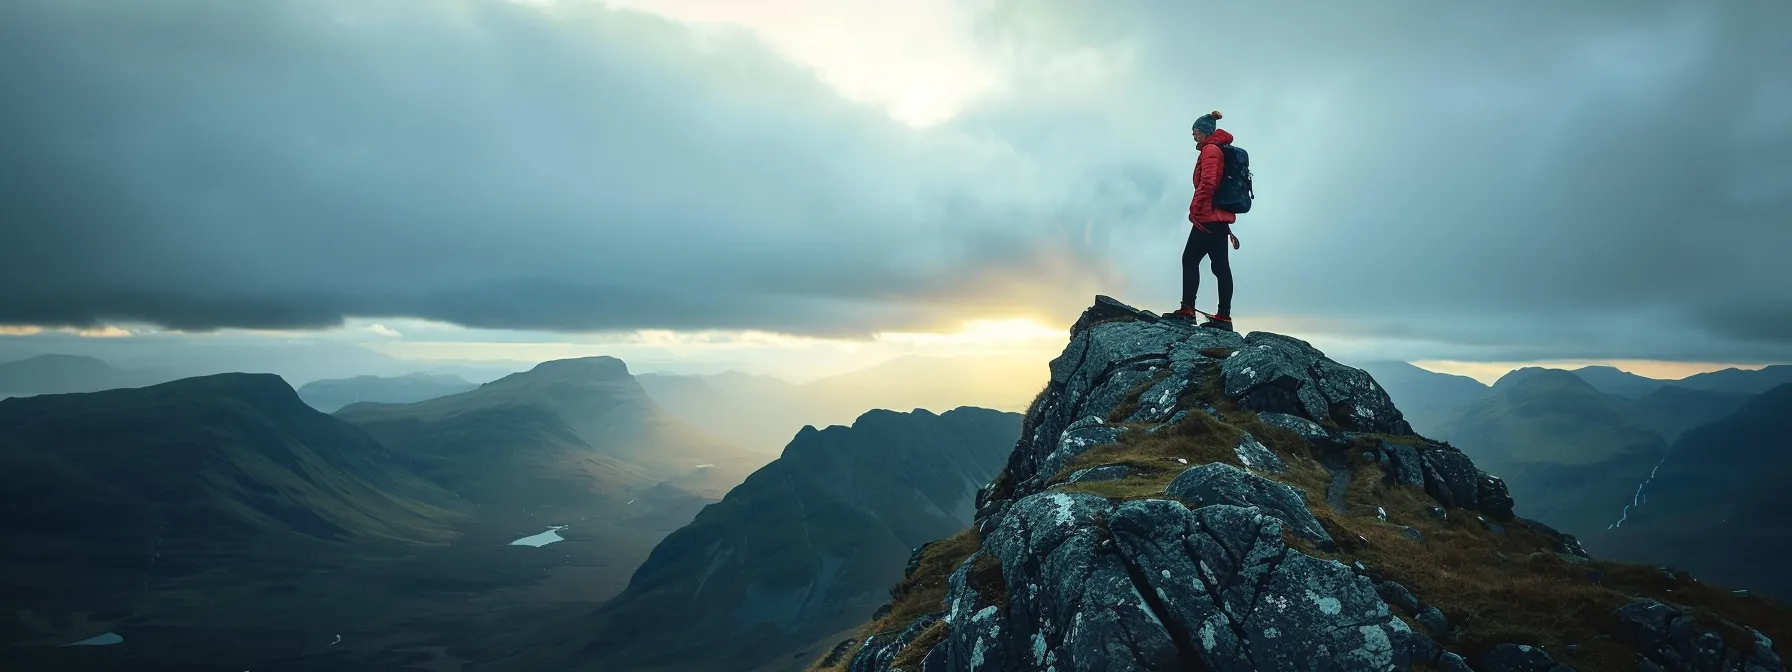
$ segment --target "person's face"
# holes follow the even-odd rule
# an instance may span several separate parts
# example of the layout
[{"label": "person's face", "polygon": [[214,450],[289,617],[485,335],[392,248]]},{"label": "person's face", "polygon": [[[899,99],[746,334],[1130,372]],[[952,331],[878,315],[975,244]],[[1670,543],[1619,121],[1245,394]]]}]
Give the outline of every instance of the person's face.
[{"label": "person's face", "polygon": [[1207,136],[1201,132],[1197,130],[1198,131],[1192,131],[1192,136],[1194,140],[1197,145],[1204,141]]}]

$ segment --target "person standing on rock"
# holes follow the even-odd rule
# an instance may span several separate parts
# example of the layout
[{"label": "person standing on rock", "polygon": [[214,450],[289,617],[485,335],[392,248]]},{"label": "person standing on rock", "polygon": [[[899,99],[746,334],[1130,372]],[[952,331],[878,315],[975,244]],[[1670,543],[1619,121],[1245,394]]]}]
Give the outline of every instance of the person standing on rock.
[{"label": "person standing on rock", "polygon": [[[1222,113],[1215,111],[1196,119],[1191,133],[1199,150],[1199,158],[1193,174],[1194,192],[1190,205],[1188,218],[1192,228],[1182,256],[1183,286],[1181,307],[1170,316],[1192,319],[1198,315],[1207,315],[1209,319],[1200,326],[1232,331],[1231,304],[1234,289],[1228,254],[1228,241],[1232,249],[1238,248],[1238,241],[1231,231],[1231,225],[1236,222],[1237,211],[1248,210],[1248,177],[1244,178],[1245,204],[1241,209],[1235,203],[1240,195],[1230,194],[1218,205],[1230,205],[1234,210],[1220,209],[1214,200],[1223,187],[1222,178],[1226,176],[1227,153],[1243,156],[1242,151],[1230,147],[1235,136],[1216,126]],[[1200,264],[1203,258],[1211,259],[1210,267],[1217,281],[1219,300],[1217,313],[1208,314],[1195,310],[1195,304],[1200,282]]]}]

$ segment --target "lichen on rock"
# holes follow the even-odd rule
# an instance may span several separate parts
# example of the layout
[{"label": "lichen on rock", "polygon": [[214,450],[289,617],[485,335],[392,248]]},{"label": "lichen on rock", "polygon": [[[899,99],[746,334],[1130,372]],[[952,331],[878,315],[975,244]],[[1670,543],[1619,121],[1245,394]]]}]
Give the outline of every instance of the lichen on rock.
[{"label": "lichen on rock", "polygon": [[[1483,603],[1464,607],[1460,591],[1483,590],[1504,571],[1603,605],[1624,595],[1615,587],[1553,582],[1599,575],[1574,537],[1514,516],[1507,486],[1454,447],[1417,436],[1385,392],[1366,372],[1333,361],[1304,340],[1261,332],[1241,335],[1168,320],[1102,296],[1072,327],[1070,345],[1050,365],[1050,383],[1031,407],[1005,471],[977,496],[980,548],[952,570],[930,648],[904,657],[925,662],[920,672],[1051,670],[1409,670],[1576,670],[1581,646],[1544,650],[1506,620],[1486,631]],[[1770,639],[1757,631],[1747,647],[1724,641],[1687,609],[1656,600],[1635,601],[1581,631],[1597,654],[1588,671],[1629,654],[1624,670],[1784,672]],[[885,672],[904,642],[937,623],[890,623],[860,646],[850,669]],[[1414,559],[1472,541],[1489,567],[1462,566],[1464,554],[1440,553],[1456,565],[1431,568]],[[1625,632],[1590,636],[1619,622]]]}]

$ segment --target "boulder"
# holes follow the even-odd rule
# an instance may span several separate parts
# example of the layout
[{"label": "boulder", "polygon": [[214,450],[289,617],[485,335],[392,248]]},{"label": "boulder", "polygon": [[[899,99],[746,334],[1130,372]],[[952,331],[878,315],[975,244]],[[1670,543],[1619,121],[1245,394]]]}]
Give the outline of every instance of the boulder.
[{"label": "boulder", "polygon": [[1287,547],[1281,540],[1281,522],[1258,509],[1224,505],[1208,506],[1192,511],[1178,502],[1140,499],[1120,506],[1109,523],[1115,543],[1132,563],[1183,650],[1194,661],[1184,668],[1243,672],[1249,670],[1347,670],[1390,669],[1411,630],[1391,614],[1371,582],[1340,563],[1316,559]]},{"label": "boulder", "polygon": [[1319,422],[1333,422],[1347,430],[1405,435],[1413,434],[1410,425],[1395,407],[1384,389],[1363,371],[1337,363],[1304,341],[1276,334],[1255,332],[1245,338],[1245,346],[1226,359],[1222,367],[1225,395],[1239,400],[1240,406],[1261,412],[1284,413]]},{"label": "boulder", "polygon": [[1224,392],[1227,396],[1238,400],[1242,407],[1255,411],[1283,413],[1313,419],[1326,417],[1326,407],[1322,398],[1314,391],[1306,387],[1308,382],[1303,365],[1281,349],[1265,344],[1255,344],[1239,350],[1225,360],[1221,368],[1225,383]]},{"label": "boulder", "polygon": [[1023,482],[1022,486],[1030,491],[1043,486],[1043,482],[1052,477],[1083,454],[1096,447],[1118,442],[1124,430],[1120,427],[1107,424],[1098,417],[1090,416],[1074,423],[1062,433],[1054,448],[1040,462],[1034,477]]},{"label": "boulder", "polygon": [[1445,506],[1453,508],[1476,509],[1478,504],[1479,482],[1479,473],[1472,461],[1466,455],[1452,448],[1435,448],[1421,453],[1425,476],[1425,488],[1430,495]]},{"label": "boulder", "polygon": [[1380,446],[1385,461],[1383,465],[1390,482],[1397,485],[1404,485],[1424,488],[1426,483],[1424,464],[1417,449],[1408,445],[1384,442]]},{"label": "boulder", "polygon": [[1514,502],[1504,481],[1498,477],[1481,473],[1478,480],[1476,497],[1479,509],[1499,520],[1511,520],[1514,516],[1513,510]]},{"label": "boulder", "polygon": [[1259,419],[1269,425],[1289,430],[1313,442],[1321,442],[1330,439],[1330,433],[1322,426],[1310,420],[1285,413],[1265,412],[1259,414]]},{"label": "boulder", "polygon": [[1072,327],[1070,332],[1073,337],[1093,326],[1103,323],[1117,321],[1139,321],[1153,324],[1159,320],[1158,316],[1147,311],[1140,310],[1106,295],[1097,295],[1091,307],[1086,309]]},{"label": "boulder", "polygon": [[1299,343],[1316,356],[1310,370],[1310,375],[1319,392],[1328,403],[1328,417],[1339,426],[1360,431],[1378,432],[1395,435],[1413,435],[1411,426],[1395,406],[1386,391],[1366,372],[1334,362],[1304,343]]},{"label": "boulder", "polygon": [[1450,626],[1447,617],[1436,607],[1432,606],[1424,609],[1415,616],[1415,620],[1433,634],[1441,637],[1449,634]]},{"label": "boulder", "polygon": [[1727,672],[1784,672],[1784,667],[1770,640],[1756,631],[1748,630],[1754,641],[1748,649],[1739,649],[1728,645],[1719,630],[1703,625],[1688,609],[1648,599],[1639,599],[1619,608],[1616,613],[1622,634],[1652,663],[1665,672],[1703,672],[1707,670]]},{"label": "boulder", "polygon": [[1416,615],[1421,609],[1420,603],[1410,590],[1403,585],[1393,581],[1389,580],[1377,584],[1376,589],[1378,593],[1387,603],[1396,607],[1408,614]]},{"label": "boulder", "polygon": [[1306,505],[1304,494],[1300,489],[1252,474],[1229,464],[1210,463],[1191,468],[1179,475],[1165,490],[1165,495],[1189,502],[1194,506],[1227,505],[1260,508],[1264,514],[1280,519],[1290,530],[1325,547],[1335,547],[1334,542]]},{"label": "boulder", "polygon": [[1245,468],[1253,471],[1278,474],[1287,472],[1288,468],[1285,462],[1278,456],[1248,433],[1242,433],[1235,447],[1235,455]]},{"label": "boulder", "polygon": [[[1197,509],[1166,499],[1138,500],[1115,506],[1100,497],[1047,491],[1016,500],[977,552],[950,575],[946,603],[947,638],[925,654],[924,670],[1093,670],[1160,671],[1203,669],[1222,671],[1404,669],[1407,658],[1428,643],[1392,614],[1373,582],[1342,564],[1305,555],[1282,541],[1283,522],[1255,507],[1212,505]],[[873,636],[854,661],[875,672],[894,643],[932,623],[917,623],[901,632]]]},{"label": "boulder", "polygon": [[983,605],[981,594],[969,589],[969,579],[956,573],[948,591],[949,670],[990,669],[1182,670],[1180,653],[1161,620],[1138,590],[1125,561],[1102,529],[1113,507],[1102,497],[1056,492],[1032,495],[1017,501],[999,528],[984,542],[984,549],[998,565],[1007,594],[1006,609]]}]

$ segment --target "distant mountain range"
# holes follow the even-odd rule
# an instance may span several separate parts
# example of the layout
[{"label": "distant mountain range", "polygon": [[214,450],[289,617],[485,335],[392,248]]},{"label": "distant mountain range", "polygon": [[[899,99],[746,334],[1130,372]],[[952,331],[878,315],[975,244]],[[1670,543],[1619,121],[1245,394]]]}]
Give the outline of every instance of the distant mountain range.
[{"label": "distant mountain range", "polygon": [[[0,640],[11,643],[56,636],[64,625],[114,620],[148,609],[177,611],[242,586],[277,587],[305,573],[338,566],[346,544],[395,553],[444,544],[455,536],[452,527],[465,519],[448,491],[415,475],[403,458],[354,427],[306,406],[280,378],[271,375],[223,374],[139,388],[84,394],[49,395],[0,401],[0,505],[9,513],[0,519],[0,575],[10,614],[31,614],[31,619],[0,621]],[[211,615],[220,625],[232,608],[219,604]]]},{"label": "distant mountain range", "polygon": [[1476,379],[1465,376],[1434,372],[1405,362],[1393,361],[1376,361],[1363,364],[1361,368],[1374,377],[1392,396],[1408,421],[1419,431],[1427,434],[1452,421],[1470,405],[1488,394],[1490,388]]},{"label": "distant mountain range", "polygon": [[1732,586],[1747,587],[1785,599],[1792,599],[1792,581],[1781,563],[1765,559],[1792,557],[1792,528],[1784,517],[1792,507],[1792,437],[1786,432],[1786,421],[1792,418],[1792,383],[1758,394],[1726,419],[1685,432],[1674,445],[1651,478],[1639,486],[1620,524],[1599,539],[1598,549],[1614,556],[1695,569],[1701,577]]},{"label": "distant mountain range", "polygon": [[[506,627],[532,628],[561,612],[587,612],[620,591],[657,542],[686,523],[768,459],[690,428],[657,408],[618,359],[552,361],[459,394],[410,404],[355,403],[331,417],[309,406],[279,377],[267,374],[222,374],[133,389],[0,400],[0,502],[11,513],[0,522],[0,561],[7,619],[0,619],[0,669],[107,669],[103,654],[59,646],[111,630],[123,634],[133,664],[158,669],[263,669],[406,669],[435,666],[449,646],[472,657]],[[509,544],[551,528],[558,543],[536,549]]]},{"label": "distant mountain range", "polygon": [[798,384],[773,377],[730,372],[711,375],[646,374],[637,377],[653,399],[674,416],[716,435],[725,436],[751,450],[777,454],[802,426],[850,425],[865,409],[925,409],[938,413],[965,406],[1021,412],[1045,381],[1046,368],[1033,358],[1008,356],[968,357],[937,357],[907,356],[854,372]]},{"label": "distant mountain range", "polygon": [[[911,358],[807,385],[745,374],[632,376],[624,362],[607,356],[554,361],[480,385],[441,376],[359,377],[293,387],[271,374],[224,374],[157,382],[169,373],[118,368],[93,358],[46,356],[0,365],[0,378],[34,396],[0,401],[1,572],[0,669],[107,669],[103,653],[61,645],[108,631],[123,633],[131,663],[166,669],[430,669],[520,663],[523,669],[792,669],[883,605],[915,547],[965,527],[978,489],[1003,468],[1020,430],[1020,415],[977,408],[938,409],[943,399],[981,399],[1008,410],[1027,405],[1024,381],[1045,378],[1042,363]],[[1492,386],[1403,364],[1369,366],[1420,431],[1449,441],[1508,483],[1522,513],[1579,535],[1594,553],[1686,567],[1725,583],[1785,597],[1792,588],[1756,559],[1792,553],[1781,486],[1792,474],[1780,421],[1792,415],[1792,384],[1756,391],[1792,366],[1657,381],[1603,369],[1514,371]],[[561,526],[546,547],[513,546],[510,542]]]},{"label": "distant mountain range", "polygon": [[343,379],[329,379],[310,382],[300,387],[297,393],[305,402],[326,413],[332,413],[350,404],[361,402],[392,403],[412,403],[470,391],[479,386],[455,375],[417,373],[395,377],[361,376]]},{"label": "distant mountain range", "polygon": [[154,369],[120,369],[96,358],[70,355],[48,354],[0,364],[0,395],[19,396],[47,394],[91,392],[114,389],[141,387],[174,380],[180,376],[169,371]]},{"label": "distant mountain range", "polygon": [[976,492],[1001,469],[1019,434],[1021,415],[965,407],[944,413],[869,411],[848,427],[804,428],[783,453],[686,526],[665,539],[633,577],[627,590],[590,619],[568,625],[567,646],[518,653],[516,669],[569,669],[574,661],[594,669],[663,670],[748,670],[811,644],[831,643],[889,599],[886,589],[901,577],[908,554],[922,544],[951,534],[971,522]]},{"label": "distant mountain range", "polygon": [[365,429],[398,452],[419,460],[428,476],[455,489],[462,496],[493,505],[574,510],[625,503],[635,491],[666,481],[694,492],[719,497],[767,459],[697,430],[661,410],[620,360],[608,356],[550,361],[460,394],[409,404],[354,403],[335,415]]},{"label": "distant mountain range", "polygon": [[[1592,366],[1571,370],[1530,367],[1515,370],[1502,377],[1502,381],[1510,381],[1544,371],[1569,371],[1600,392],[1638,401],[1662,392],[1652,403],[1683,401],[1691,403],[1716,403],[1720,407],[1792,381],[1792,365],[1773,365],[1756,370],[1730,369],[1693,375],[1679,380],[1652,379],[1606,366]],[[1360,366],[1378,380],[1401,407],[1409,420],[1421,433],[1434,433],[1455,420],[1473,403],[1488,395],[1492,388],[1472,378],[1430,371],[1405,362],[1373,361]],[[1688,391],[1716,393],[1712,395],[1688,395]]]},{"label": "distant mountain range", "polygon": [[1494,384],[1488,396],[1474,402],[1461,417],[1441,429],[1438,435],[1463,449],[1480,467],[1505,479],[1524,516],[1536,518],[1574,535],[1588,535],[1614,521],[1625,501],[1669,448],[1662,436],[1639,425],[1626,400],[1600,391],[1572,372],[1558,370],[1536,369],[1515,371]]},{"label": "distant mountain range", "polygon": [[324,386],[308,392],[301,388],[303,397],[338,408],[354,401],[414,401],[430,398],[415,396],[436,385],[453,383],[470,388],[474,381],[488,381],[512,372],[499,366],[447,362],[431,363],[426,371],[418,371],[420,364],[392,358],[360,348],[317,347],[289,351],[298,358],[294,361],[255,359],[259,351],[233,352],[227,347],[209,354],[179,353],[145,361],[141,357],[112,360],[72,354],[44,354],[0,363],[0,397],[89,392],[139,387],[186,378],[230,372],[279,373],[295,384],[312,380],[304,375],[293,376],[293,372],[359,370],[370,375],[314,380]]},{"label": "distant mountain range", "polygon": [[1792,367],[1774,366],[1754,371],[1730,370],[1670,381],[1647,378],[1609,367],[1587,367],[1570,371],[1535,367],[1513,370],[1490,387],[1463,377],[1435,373],[1402,363],[1377,363],[1364,367],[1380,380],[1397,404],[1415,409],[1406,416],[1421,433],[1451,441],[1484,467],[1506,479],[1521,507],[1520,512],[1582,537],[1590,547],[1599,548],[1605,528],[1616,521],[1640,484],[1670,451],[1670,445],[1686,431],[1724,419],[1748,403],[1758,388],[1792,372]]}]

